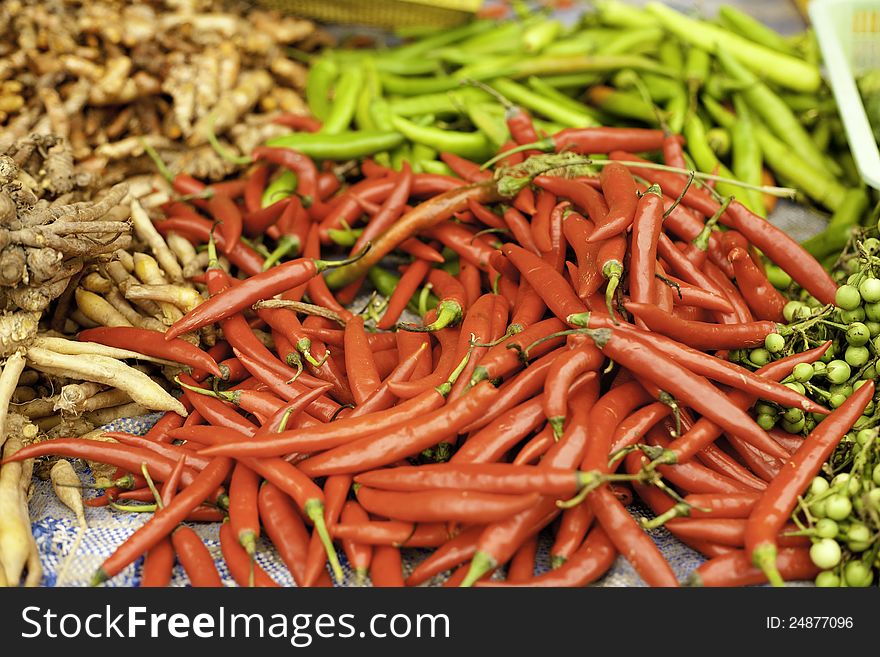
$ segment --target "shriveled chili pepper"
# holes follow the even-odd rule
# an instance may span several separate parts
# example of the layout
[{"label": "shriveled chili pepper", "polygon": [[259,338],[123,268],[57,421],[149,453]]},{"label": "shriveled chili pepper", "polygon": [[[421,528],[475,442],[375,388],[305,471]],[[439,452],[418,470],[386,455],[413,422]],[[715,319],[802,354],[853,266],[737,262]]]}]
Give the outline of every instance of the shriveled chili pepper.
[{"label": "shriveled chili pepper", "polygon": [[797,502],[798,496],[802,494],[833,450],[863,412],[873,395],[875,383],[870,380],[854,391],[850,397],[810,433],[780,473],[771,483],[749,517],[745,537],[746,550],[755,565],[760,568],[774,586],[783,584],[777,565],[776,537],[789,517]]},{"label": "shriveled chili pepper", "polygon": [[753,261],[748,252],[737,247],[730,251],[728,258],[733,265],[739,289],[754,314],[758,319],[772,321],[781,323],[785,321],[782,310],[787,301],[783,295],[770,283],[765,274]]},{"label": "shriveled chili pepper", "polygon": [[762,345],[767,335],[777,332],[778,324],[770,321],[757,321],[749,323],[720,325],[694,321],[683,320],[665,312],[650,304],[642,303],[625,303],[627,310],[643,321],[651,331],[655,331],[700,350],[737,349]]}]

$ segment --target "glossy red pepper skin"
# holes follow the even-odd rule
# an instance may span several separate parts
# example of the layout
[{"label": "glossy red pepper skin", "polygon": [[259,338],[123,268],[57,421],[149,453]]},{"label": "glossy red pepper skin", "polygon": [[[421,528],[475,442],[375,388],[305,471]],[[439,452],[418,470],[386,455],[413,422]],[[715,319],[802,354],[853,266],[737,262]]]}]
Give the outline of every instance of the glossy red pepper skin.
[{"label": "glossy red pepper skin", "polygon": [[647,192],[641,196],[634,211],[630,254],[629,277],[629,293],[631,301],[639,303],[654,303],[655,271],[657,256],[657,245],[663,222],[663,210],[662,199],[656,188],[650,188]]},{"label": "glossy red pepper skin", "polygon": [[539,176],[534,179],[534,184],[543,189],[554,194],[559,197],[567,198],[582,211],[587,213],[591,221],[598,225],[608,215],[608,207],[604,198],[597,190],[579,181],[551,176]]},{"label": "glossy red pepper skin", "polygon": [[745,537],[746,550],[755,565],[767,574],[771,582],[778,585],[776,536],[788,520],[798,499],[843,437],[861,415],[874,394],[874,381],[867,381],[810,433],[799,448],[790,458],[779,475],[771,482],[749,517]]},{"label": "glossy red pepper skin", "polygon": [[567,128],[552,135],[556,151],[570,150],[579,154],[608,153],[617,150],[625,150],[637,152],[658,150],[663,147],[664,135],[662,131],[658,130],[635,128],[593,127],[589,128]]},{"label": "glossy red pepper skin", "polygon": [[184,569],[193,587],[221,587],[223,584],[211,554],[199,536],[189,526],[181,525],[172,533],[171,540],[177,557]]},{"label": "glossy red pepper skin", "polygon": [[380,490],[362,486],[356,492],[357,498],[367,511],[376,515],[412,522],[459,522],[467,524],[485,524],[506,518],[533,506],[541,498],[536,492],[522,495],[507,495],[475,491],[451,490],[439,490],[408,492]]},{"label": "glossy red pepper skin", "polygon": [[782,310],[787,302],[784,296],[770,283],[765,274],[754,262],[746,250],[736,247],[729,252],[728,258],[733,265],[739,290],[748,304],[750,309],[758,319],[781,323],[785,322]]},{"label": "glossy red pepper skin", "polygon": [[600,176],[600,180],[604,196],[609,208],[608,213],[601,219],[595,231],[589,238],[589,242],[597,242],[607,239],[623,232],[631,226],[635,218],[639,199],[637,192],[636,182],[627,168],[616,163],[612,163],[603,167]]},{"label": "glossy red pepper skin", "polygon": [[370,571],[370,578],[374,587],[385,588],[398,588],[406,586],[403,576],[403,567],[400,549],[392,546],[376,546],[373,551],[373,556]]},{"label": "glossy red pepper skin", "polygon": [[230,573],[239,586],[246,587],[252,586],[257,587],[278,587],[279,585],[255,562],[251,558],[239,544],[234,535],[229,523],[222,523],[220,530],[220,544],[222,553]]},{"label": "glossy red pepper skin", "polygon": [[[761,570],[752,564],[748,554],[744,551],[737,550],[713,558],[701,565],[690,575],[688,583],[693,586],[721,586],[725,587],[744,586],[766,583],[768,578]],[[777,568],[782,579],[793,581],[812,580],[821,570],[813,564],[807,548],[781,548],[777,558]]]},{"label": "glossy red pepper skin", "polygon": [[507,256],[536,293],[542,298],[547,306],[560,320],[564,321],[571,315],[586,311],[587,308],[561,275],[552,267],[538,256],[524,249],[513,244],[505,244],[501,251]]}]

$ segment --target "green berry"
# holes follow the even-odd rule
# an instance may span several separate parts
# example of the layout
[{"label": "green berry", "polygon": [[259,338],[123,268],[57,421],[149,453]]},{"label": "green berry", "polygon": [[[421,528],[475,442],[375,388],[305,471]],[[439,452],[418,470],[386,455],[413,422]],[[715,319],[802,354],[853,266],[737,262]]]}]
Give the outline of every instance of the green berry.
[{"label": "green berry", "polygon": [[858,368],[866,364],[871,358],[870,352],[865,346],[849,346],[845,352],[844,357],[847,363],[854,367]]},{"label": "green berry", "polygon": [[762,402],[758,402],[754,407],[756,414],[766,414],[776,416],[778,413],[778,409],[773,405],[768,403]]},{"label": "green berry", "polygon": [[846,334],[847,343],[851,346],[855,346],[857,347],[865,345],[870,340],[870,332],[867,326],[861,322],[855,322],[848,327]]},{"label": "green berry", "polygon": [[769,363],[771,359],[770,352],[764,348],[757,348],[750,351],[749,356],[749,360],[756,365],[763,366]]},{"label": "green berry", "polygon": [[810,485],[809,492],[812,495],[816,496],[821,494],[825,492],[830,488],[830,484],[825,478],[817,476],[813,478]]},{"label": "green berry", "polygon": [[841,521],[848,517],[852,510],[852,504],[850,500],[846,495],[840,494],[836,494],[828,498],[826,502],[826,516],[832,520]]},{"label": "green berry", "polygon": [[830,569],[835,567],[840,561],[842,554],[840,547],[837,542],[832,539],[821,539],[813,544],[810,549],[810,557],[814,564],[820,568],[825,569]]},{"label": "green berry", "polygon": [[815,584],[817,587],[832,588],[840,587],[840,577],[831,570],[827,570],[819,573],[815,579]]},{"label": "green berry", "polygon": [[861,305],[852,310],[843,310],[839,312],[840,321],[845,324],[849,324],[853,322],[863,322],[866,318],[866,311]]},{"label": "green berry", "polygon": [[785,304],[783,308],[783,316],[787,322],[793,322],[801,308],[805,308],[804,304],[800,301],[792,300]]},{"label": "green berry", "polygon": [[861,429],[856,435],[856,441],[859,445],[863,447],[876,437],[878,433],[876,429]]},{"label": "green berry", "polygon": [[871,321],[880,322],[880,302],[873,302],[864,304],[864,310],[866,318]]},{"label": "green berry", "polygon": [[840,393],[836,393],[831,395],[828,401],[829,405],[834,409],[839,407],[846,402],[847,397]]},{"label": "green berry", "polygon": [[770,353],[781,353],[785,347],[785,339],[777,333],[769,333],[764,340],[766,350]]},{"label": "green berry", "polygon": [[858,285],[858,290],[863,300],[867,303],[875,303],[880,302],[880,279],[874,278],[866,278]]},{"label": "green berry", "polygon": [[796,423],[804,418],[804,413],[801,409],[797,408],[788,408],[783,415],[784,420],[790,423]]},{"label": "green berry", "polygon": [[838,288],[835,298],[835,302],[838,307],[844,310],[853,310],[861,305],[862,299],[858,289],[851,285],[847,284]]},{"label": "green berry", "polygon": [[844,577],[848,586],[853,587],[869,587],[873,580],[873,574],[871,568],[861,561],[851,561],[844,566]]},{"label": "green berry", "polygon": [[836,537],[839,531],[838,525],[835,521],[828,518],[822,518],[816,523],[815,528],[816,535],[821,538],[832,539]]},{"label": "green berry", "polygon": [[784,419],[782,420],[781,425],[784,430],[789,433],[794,434],[801,433],[804,429],[806,422],[805,418],[801,416],[801,419],[796,422],[790,422]]},{"label": "green berry", "polygon": [[841,384],[849,379],[852,373],[850,366],[845,360],[833,360],[827,364],[826,373],[826,378],[832,383],[837,384]]},{"label": "green berry", "polygon": [[774,428],[777,420],[777,416],[773,415],[765,414],[758,414],[756,417],[756,422],[763,430],[768,431]]},{"label": "green berry", "polygon": [[797,382],[804,383],[810,381],[814,374],[814,369],[812,365],[808,363],[800,363],[794,367],[792,371],[792,375]]}]

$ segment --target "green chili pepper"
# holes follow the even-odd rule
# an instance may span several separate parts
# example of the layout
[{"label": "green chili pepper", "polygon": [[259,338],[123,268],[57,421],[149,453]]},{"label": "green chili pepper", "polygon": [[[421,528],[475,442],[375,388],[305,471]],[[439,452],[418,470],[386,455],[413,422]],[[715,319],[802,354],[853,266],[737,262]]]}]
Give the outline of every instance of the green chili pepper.
[{"label": "green chili pepper", "polygon": [[468,102],[466,106],[467,114],[472,124],[485,135],[496,150],[510,139],[510,134],[505,121],[505,109],[497,103],[487,102]]},{"label": "green chili pepper", "polygon": [[666,113],[666,120],[667,126],[671,133],[676,134],[680,134],[683,129],[684,123],[689,107],[689,97],[683,86],[680,86],[679,93],[668,101],[664,109]]},{"label": "green chili pepper", "polygon": [[542,51],[557,38],[562,29],[562,23],[557,20],[545,20],[525,30],[521,40],[524,50],[529,53],[536,53]]},{"label": "green chili pepper", "polygon": [[500,78],[492,82],[493,88],[510,100],[528,109],[538,113],[567,127],[585,127],[598,125],[589,113],[562,105],[552,99],[546,98],[522,85],[507,78]]},{"label": "green chili pepper", "polygon": [[683,74],[689,91],[693,97],[702,87],[708,81],[711,65],[711,60],[708,52],[697,46],[691,46],[688,50],[685,60]]},{"label": "green chili pepper", "polygon": [[717,52],[719,47],[735,53],[737,60],[754,72],[765,76],[767,80],[793,90],[812,92],[820,87],[822,80],[817,67],[797,58],[786,55],[752,42],[705,21],[694,20],[658,2],[649,2],[646,7],[647,11],[662,23],[664,27],[682,40],[710,52]]},{"label": "green chili pepper", "polygon": [[388,101],[392,113],[399,116],[408,117],[416,116],[428,113],[445,114],[459,114],[463,112],[468,102],[488,100],[490,96],[484,90],[471,86],[445,92],[400,98],[396,98]]},{"label": "green chili pepper", "polygon": [[655,50],[663,37],[663,31],[653,27],[648,28],[627,30],[612,40],[598,47],[594,53],[600,55],[614,55],[642,53]]},{"label": "green chili pepper", "polygon": [[831,128],[830,121],[821,117],[817,122],[815,127],[810,135],[817,148],[821,151],[825,151],[830,147],[831,139]]},{"label": "green chili pepper", "polygon": [[567,107],[576,112],[586,114],[599,124],[599,114],[596,110],[561,92],[556,88],[550,85],[542,78],[535,76],[530,76],[527,81],[532,90],[538,94]]},{"label": "green chili pepper", "polygon": [[373,101],[369,109],[373,121],[376,126],[378,131],[387,132],[393,131],[391,104],[384,97],[376,97]]},{"label": "green chili pepper", "polygon": [[266,207],[295,193],[298,182],[296,174],[292,170],[284,169],[267,185],[261,198],[261,207]]},{"label": "green chili pepper", "polygon": [[716,126],[706,131],[706,140],[713,152],[720,158],[725,158],[729,153],[731,149],[731,135],[726,129]]},{"label": "green chili pepper", "polygon": [[[753,124],[748,107],[741,97],[737,95],[734,99],[737,119],[730,128],[732,145],[732,168],[736,178],[752,185],[760,186],[763,182],[763,156],[754,134]],[[742,189],[737,196],[750,210],[766,218],[766,209],[762,194],[756,190]]]},{"label": "green chili pepper", "polygon": [[658,123],[657,111],[653,105],[647,101],[638,93],[616,90],[610,87],[593,87],[588,93],[590,102],[603,111],[620,117],[634,119],[653,125]]},{"label": "green chili pepper", "polygon": [[[687,141],[688,151],[693,158],[698,169],[702,172],[733,179],[733,175],[725,165],[719,161],[709,144],[704,124],[697,114],[690,114],[685,121],[683,133]],[[723,196],[739,196],[743,188],[719,180],[716,184],[716,191]]]},{"label": "green chili pepper", "polygon": [[455,176],[454,172],[444,162],[436,160],[426,160],[417,163],[422,172],[437,175]]},{"label": "green chili pepper", "polygon": [[354,116],[356,127],[360,130],[374,130],[378,129],[371,111],[371,105],[380,96],[382,92],[375,60],[371,57],[365,57],[362,64],[364,81],[361,94],[357,97]]},{"label": "green chili pepper", "polygon": [[721,49],[717,54],[719,62],[729,75],[746,86],[741,94],[750,107],[767,125],[774,134],[814,167],[836,175],[840,173],[839,168],[835,163],[831,166],[792,112],[780,97],[725,51]]},{"label": "green chili pepper", "polygon": [[430,146],[440,151],[447,151],[476,161],[480,161],[490,156],[492,148],[485,136],[479,132],[468,133],[453,131],[448,131],[433,127],[419,125],[402,117],[395,116],[392,120],[394,127],[408,139],[414,142]]},{"label": "green chili pepper", "polygon": [[418,58],[428,52],[455,42],[471,38],[481,34],[489,32],[495,28],[497,24],[489,20],[478,20],[455,28],[434,31],[434,33],[413,43],[404,45],[389,51],[389,56],[402,60]]},{"label": "green chili pepper", "polygon": [[612,29],[598,28],[581,31],[567,38],[558,40],[545,48],[543,53],[549,55],[566,55],[587,54],[595,52],[598,48],[620,34],[620,30]]},{"label": "green chili pepper", "polygon": [[330,56],[325,55],[317,60],[312,66],[309,72],[306,83],[306,97],[309,108],[312,114],[323,121],[330,114],[330,91],[338,74],[338,65]]},{"label": "green chili pepper", "polygon": [[626,28],[637,28],[653,24],[653,19],[641,9],[612,0],[602,0],[594,3],[596,7],[600,20],[607,25]]},{"label": "green chili pepper", "polygon": [[412,145],[408,143],[404,143],[391,151],[390,155],[391,159],[391,168],[397,171],[401,170],[404,162],[406,161],[411,163],[415,172],[419,173],[422,171],[417,171],[418,167],[418,163],[413,160],[412,153]]},{"label": "green chili pepper", "polygon": [[847,243],[852,228],[858,226],[862,216],[866,213],[870,201],[867,191],[863,188],[854,188],[847,191],[843,201],[832,216],[825,230],[802,243],[803,247],[818,259],[839,253]]},{"label": "green chili pepper", "polygon": [[411,147],[411,157],[413,161],[428,161],[435,160],[437,156],[437,150],[431,147],[421,143],[414,143]]},{"label": "green chili pepper", "polygon": [[344,69],[339,78],[334,90],[334,96],[332,105],[319,133],[326,135],[332,135],[340,133],[348,128],[354,116],[358,100],[364,81],[364,72],[360,66],[351,66]]},{"label": "green chili pepper", "polygon": [[549,86],[557,89],[568,88],[576,89],[579,91],[584,87],[588,87],[599,82],[602,78],[600,75],[592,73],[577,73],[573,74],[553,75],[544,75],[540,78],[542,82]]},{"label": "green chili pepper", "polygon": [[652,101],[659,103],[665,102],[678,95],[681,90],[681,84],[676,80],[649,73],[637,74],[630,69],[623,69],[614,76],[612,80],[615,86],[621,88],[632,88],[637,87],[639,81],[643,85]]},{"label": "green chili pepper", "polygon": [[759,44],[788,55],[796,55],[795,51],[780,34],[731,5],[723,5],[719,7],[718,16],[723,26],[742,37]]},{"label": "green chili pepper", "polygon": [[352,132],[343,132],[333,135],[299,132],[270,139],[267,145],[290,148],[316,159],[345,160],[356,158],[392,149],[404,142],[404,136],[397,132],[379,132],[356,131]]},{"label": "green chili pepper", "polygon": [[668,69],[657,61],[636,55],[595,55],[553,56],[543,55],[539,57],[520,59],[514,63],[508,76],[514,79],[526,78],[532,75],[555,75],[572,73],[605,72],[613,71],[622,68],[631,68],[635,70],[652,72],[670,77],[674,76],[675,72]]},{"label": "green chili pepper", "polygon": [[676,75],[680,75],[684,67],[684,56],[682,50],[678,41],[671,39],[665,39],[660,44],[658,51],[658,57],[662,64],[671,70],[676,72]]}]

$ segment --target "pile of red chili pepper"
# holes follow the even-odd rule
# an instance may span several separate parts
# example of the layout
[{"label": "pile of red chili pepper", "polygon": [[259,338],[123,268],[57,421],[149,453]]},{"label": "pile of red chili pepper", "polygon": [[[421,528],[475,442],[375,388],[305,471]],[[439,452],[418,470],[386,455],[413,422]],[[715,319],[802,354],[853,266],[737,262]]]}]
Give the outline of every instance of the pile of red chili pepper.
[{"label": "pile of red chili pepper", "polygon": [[[301,153],[281,148],[258,147],[248,178],[207,187],[179,175],[174,187],[187,197],[169,204],[157,228],[209,248],[209,267],[197,280],[207,297],[157,340],[137,329],[111,328],[90,332],[88,340],[138,349],[191,367],[178,377],[188,417],[168,413],[143,437],[111,433],[118,443],[60,439],[24,447],[13,460],[52,454],[86,458],[118,466],[117,488],[103,498],[155,504],[153,515],[103,563],[93,582],[105,582],[145,554],[144,585],[168,584],[175,554],[194,585],[220,584],[211,555],[184,522],[221,521],[220,548],[240,585],[277,585],[252,559],[262,536],[270,538],[299,586],[329,585],[341,572],[335,549],[341,547],[354,570],[377,586],[418,585],[449,571],[445,586],[581,586],[599,579],[622,554],[648,585],[677,586],[676,576],[646,530],[661,525],[709,559],[692,576],[703,585],[737,585],[813,578],[809,538],[791,531],[790,516],[823,463],[873,400],[874,382],[868,379],[829,410],[784,382],[797,366],[819,362],[830,342],[786,355],[775,348],[757,372],[726,357],[794,335],[783,314],[786,300],[766,278],[764,258],[776,264],[820,304],[834,304],[838,286],[818,262],[785,233],[687,172],[680,137],[647,128],[568,128],[544,139],[557,153],[539,155],[527,146],[541,140],[525,110],[512,110],[506,121],[515,142],[503,145],[494,172],[452,154],[440,155],[456,176],[390,170],[367,158],[358,165],[360,180],[347,184]],[[757,401],[810,414],[814,428],[807,435],[768,433],[750,411]],[[266,181],[276,168],[296,172],[296,193],[262,207]],[[192,332],[219,328],[221,338],[205,352],[180,339]],[[284,246],[269,265],[248,240],[265,234]],[[553,569],[535,574],[538,537],[550,537]],[[401,549],[436,548],[404,578]],[[658,517],[641,523],[626,509],[634,494]],[[334,240],[351,247],[347,259],[321,259]],[[351,305],[371,284],[387,302]],[[319,122],[299,119],[295,127],[313,131]],[[416,322],[403,321],[407,308],[421,315]]]}]

